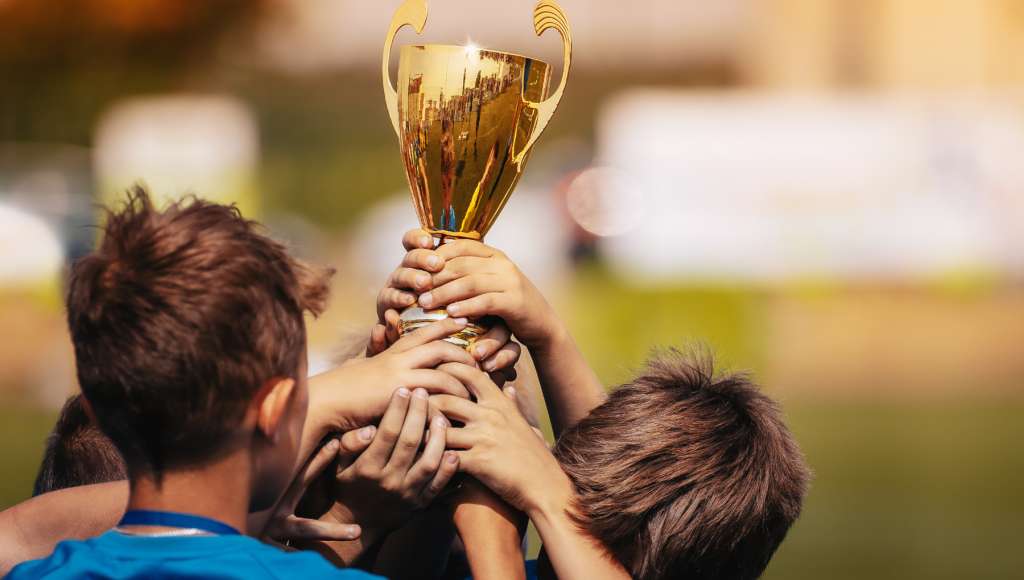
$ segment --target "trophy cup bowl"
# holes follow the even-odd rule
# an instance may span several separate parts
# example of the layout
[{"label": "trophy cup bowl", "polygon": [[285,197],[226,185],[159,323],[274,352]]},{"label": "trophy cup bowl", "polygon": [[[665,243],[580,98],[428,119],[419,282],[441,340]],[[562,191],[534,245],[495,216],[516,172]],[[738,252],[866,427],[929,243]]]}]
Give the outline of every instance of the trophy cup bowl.
[{"label": "trophy cup bowl", "polygon": [[[549,96],[550,67],[543,61],[511,53],[464,46],[430,44],[403,46],[400,50],[396,90],[390,83],[388,67],[393,39],[398,30],[409,24],[421,33],[427,18],[426,0],[407,0],[396,12],[385,42],[382,73],[386,103],[399,141],[404,167],[420,225],[434,236],[438,245],[454,239],[482,240],[502,210],[517,183],[536,140],[547,125],[561,97],[570,66],[571,42],[567,20],[555,1],[541,0],[534,9],[534,26],[537,36],[552,27],[562,35],[564,64],[560,86]],[[426,311],[413,305],[402,312],[401,333],[405,333],[448,316],[443,309]],[[463,331],[446,339],[467,349],[484,330],[479,324],[469,324]]]}]

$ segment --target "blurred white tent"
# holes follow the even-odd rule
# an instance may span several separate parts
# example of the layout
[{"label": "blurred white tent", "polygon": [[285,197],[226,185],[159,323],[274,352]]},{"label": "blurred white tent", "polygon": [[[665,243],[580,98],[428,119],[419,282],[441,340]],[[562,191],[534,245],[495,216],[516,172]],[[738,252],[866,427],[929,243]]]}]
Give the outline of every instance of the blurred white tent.
[{"label": "blurred white tent", "polygon": [[98,123],[94,157],[95,168],[101,200],[106,204],[119,200],[126,189],[137,182],[145,183],[156,198],[171,199],[190,193],[221,203],[236,202],[247,218],[259,217],[259,202],[255,182],[259,151],[259,137],[255,119],[245,104],[232,97],[195,94],[171,94],[129,99],[115,104]]},{"label": "blurred white tent", "polygon": [[643,217],[630,232],[602,239],[602,249],[617,268],[632,279],[774,281],[795,277],[900,278],[940,275],[953,271],[1018,271],[1024,269],[1024,165],[1024,115],[1016,102],[996,99],[921,100],[800,98],[637,90],[610,102],[600,119],[598,160],[619,172],[605,198],[623,206],[608,210],[638,213],[631,205],[641,204]]}]

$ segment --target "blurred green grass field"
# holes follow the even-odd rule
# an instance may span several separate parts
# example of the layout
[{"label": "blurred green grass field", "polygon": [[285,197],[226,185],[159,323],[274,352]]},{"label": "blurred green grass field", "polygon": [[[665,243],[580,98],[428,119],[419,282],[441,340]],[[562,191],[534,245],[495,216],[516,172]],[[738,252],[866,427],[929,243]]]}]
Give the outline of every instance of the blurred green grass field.
[{"label": "blurred green grass field", "polygon": [[[944,578],[1019,578],[1019,542],[1024,529],[1024,504],[1019,499],[1024,486],[1024,429],[1021,425],[1024,404],[1017,402],[946,401],[927,404],[883,404],[787,401],[787,416],[816,474],[803,515],[772,562],[766,579],[804,578],[857,579]],[[6,404],[0,411],[0,455],[6,476],[0,482],[0,506],[8,506],[29,496],[45,437],[54,414]]]},{"label": "blurred green grass field", "polygon": [[[768,382],[767,391],[782,401],[787,418],[816,475],[802,516],[773,561],[765,578],[774,579],[1020,578],[1018,547],[1024,528],[1024,502],[1019,501],[1024,487],[1024,403],[1017,388],[996,392],[971,383],[943,396],[918,396],[915,391],[901,392],[892,378],[880,372],[875,391],[794,390]],[[771,297],[768,292],[723,288],[635,289],[597,268],[583,268],[555,302],[568,317],[586,355],[608,385],[625,381],[648,355],[652,345],[679,345],[698,340],[711,347],[728,368],[751,368],[761,378],[771,366],[765,346]],[[28,498],[47,433],[56,415],[8,398],[0,404],[0,456],[5,477],[0,482],[0,508]],[[893,396],[878,395],[891,387]]]},{"label": "blurred green grass field", "polygon": [[801,517],[770,566],[766,578],[894,579],[903,578],[1020,578],[1019,542],[1024,529],[1024,505],[1019,498],[1024,486],[1024,450],[1019,443],[1024,433],[1020,419],[1024,406],[1019,402],[996,401],[947,400],[924,403],[855,403],[787,401],[786,415],[816,475]]},{"label": "blurred green grass field", "polygon": [[57,417],[57,411],[43,410],[23,402],[0,399],[0,454],[3,476],[0,480],[0,508],[5,508],[30,497],[34,480],[43,454],[45,439]]}]

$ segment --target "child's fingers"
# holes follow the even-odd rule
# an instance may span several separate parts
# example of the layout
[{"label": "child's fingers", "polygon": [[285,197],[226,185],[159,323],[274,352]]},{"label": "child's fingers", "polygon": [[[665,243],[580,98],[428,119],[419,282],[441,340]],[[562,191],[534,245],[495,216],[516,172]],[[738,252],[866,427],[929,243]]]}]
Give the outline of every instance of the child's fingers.
[{"label": "child's fingers", "polygon": [[498,351],[483,361],[480,366],[483,370],[489,373],[512,367],[517,363],[521,355],[521,346],[515,342],[508,342],[501,347]]},{"label": "child's fingers", "polygon": [[445,444],[447,448],[461,450],[472,448],[477,443],[477,438],[474,434],[472,427],[457,428],[453,427],[448,429],[445,433]]},{"label": "child's fingers", "polygon": [[432,286],[440,286],[458,278],[474,274],[479,274],[494,273],[493,260],[489,258],[484,258],[473,256],[461,256],[450,259],[444,262],[443,268],[432,276]]},{"label": "child's fingers", "polygon": [[461,256],[468,256],[484,258],[488,258],[494,256],[498,251],[478,241],[472,240],[457,240],[449,243],[442,244],[436,251],[446,262],[454,258]]},{"label": "child's fingers", "polygon": [[443,340],[436,340],[429,343],[411,349],[404,354],[405,362],[412,368],[434,368],[444,363],[453,362],[475,366],[476,361],[471,354],[462,348]]},{"label": "child's fingers", "polygon": [[369,357],[375,356],[387,349],[386,327],[382,324],[378,323],[372,328],[366,350],[366,356]]},{"label": "child's fingers", "polygon": [[419,328],[403,337],[394,344],[398,352],[404,352],[416,347],[438,340],[442,339],[458,332],[465,328],[468,322],[465,318],[447,318],[429,324],[429,325]]},{"label": "child's fingers", "polygon": [[402,387],[396,390],[377,428],[377,432],[369,446],[360,458],[377,466],[382,467],[386,465],[402,429],[410,403],[411,393],[407,388]]},{"label": "child's fingers", "polygon": [[366,450],[373,440],[376,432],[376,427],[371,425],[358,429],[349,431],[343,434],[340,439],[340,447],[337,454],[338,462],[338,472],[342,471],[354,462],[362,452]]},{"label": "child's fingers", "polygon": [[439,466],[432,480],[425,488],[421,497],[425,504],[431,502],[445,487],[458,470],[459,464],[459,456],[453,451],[446,451],[443,455]]},{"label": "child's fingers", "polygon": [[415,249],[410,251],[404,256],[401,264],[403,267],[423,272],[428,275],[441,271],[445,267],[446,263],[443,257],[438,253],[431,249]]},{"label": "child's fingers", "polygon": [[389,310],[400,310],[412,305],[416,302],[417,294],[396,288],[392,287],[386,287],[378,293],[377,302],[378,321],[384,322],[384,314]]},{"label": "child's fingers", "polygon": [[433,248],[434,244],[434,240],[430,233],[420,228],[416,228],[408,231],[403,235],[402,244],[406,251],[409,251],[418,248]]},{"label": "child's fingers", "polygon": [[480,409],[478,405],[466,399],[450,395],[435,395],[430,398],[431,405],[439,411],[449,419],[465,423],[472,421],[478,417]]},{"label": "child's fingers", "polygon": [[417,388],[414,392],[399,436],[387,465],[389,469],[402,473],[407,472],[412,464],[424,435],[428,405],[428,394],[425,389]]},{"label": "child's fingers", "polygon": [[406,267],[399,267],[390,275],[387,285],[393,289],[406,290],[413,290],[419,292],[424,291],[432,287],[432,278],[430,274],[422,270]]},{"label": "child's fingers", "polygon": [[314,454],[307,464],[300,479],[301,483],[299,487],[299,496],[326,468],[337,457],[340,446],[339,439],[332,437]]},{"label": "child's fingers", "polygon": [[281,526],[278,539],[297,541],[351,541],[359,538],[361,534],[361,527],[356,524],[344,524],[299,517],[293,515],[287,517]]},{"label": "child's fingers", "polygon": [[510,368],[501,369],[497,371],[488,373],[491,379],[499,388],[503,388],[506,383],[515,381],[517,377],[517,373],[514,367],[508,367]]},{"label": "child's fingers", "polygon": [[468,399],[471,394],[460,381],[449,374],[435,369],[415,369],[403,374],[403,382],[413,387],[421,387],[425,389],[432,395],[446,394]]},{"label": "child's fingers", "polygon": [[446,431],[449,423],[443,416],[439,415],[431,420],[426,444],[422,453],[410,470],[406,478],[407,487],[421,492],[437,471],[442,460],[446,445]]},{"label": "child's fingers", "polygon": [[452,375],[461,381],[464,386],[476,397],[477,401],[481,403],[495,400],[502,395],[500,390],[494,383],[486,373],[470,366],[456,363],[449,363],[441,366],[440,369]]},{"label": "child's fingers", "polygon": [[491,292],[474,296],[465,300],[449,303],[445,308],[449,316],[456,316],[464,318],[478,318],[491,315],[500,316],[505,315],[508,307],[505,294],[500,292]]},{"label": "child's fingers", "polygon": [[396,309],[388,309],[385,313],[384,317],[385,323],[385,336],[386,340],[389,345],[393,344],[402,338],[400,333],[401,325],[401,317]]},{"label": "child's fingers", "polygon": [[478,361],[483,361],[489,358],[503,346],[510,341],[512,334],[508,327],[499,319],[493,319],[494,321],[486,332],[475,340],[472,350],[473,357]]},{"label": "child's fingers", "polygon": [[418,302],[423,308],[438,308],[462,300],[488,293],[497,293],[504,290],[501,277],[494,274],[473,274],[452,281],[434,288],[419,295]]}]

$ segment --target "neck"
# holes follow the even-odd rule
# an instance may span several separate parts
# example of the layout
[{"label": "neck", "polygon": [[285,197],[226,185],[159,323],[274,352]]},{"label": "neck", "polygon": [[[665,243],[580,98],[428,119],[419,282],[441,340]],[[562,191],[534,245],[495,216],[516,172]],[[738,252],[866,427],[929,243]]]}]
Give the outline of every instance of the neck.
[{"label": "neck", "polygon": [[[251,494],[251,476],[250,461],[247,451],[240,450],[199,467],[172,471],[165,471],[159,485],[151,475],[144,475],[132,478],[128,509],[180,512],[210,518],[231,526],[245,535]],[[157,526],[146,526],[152,530],[158,530]]]}]

